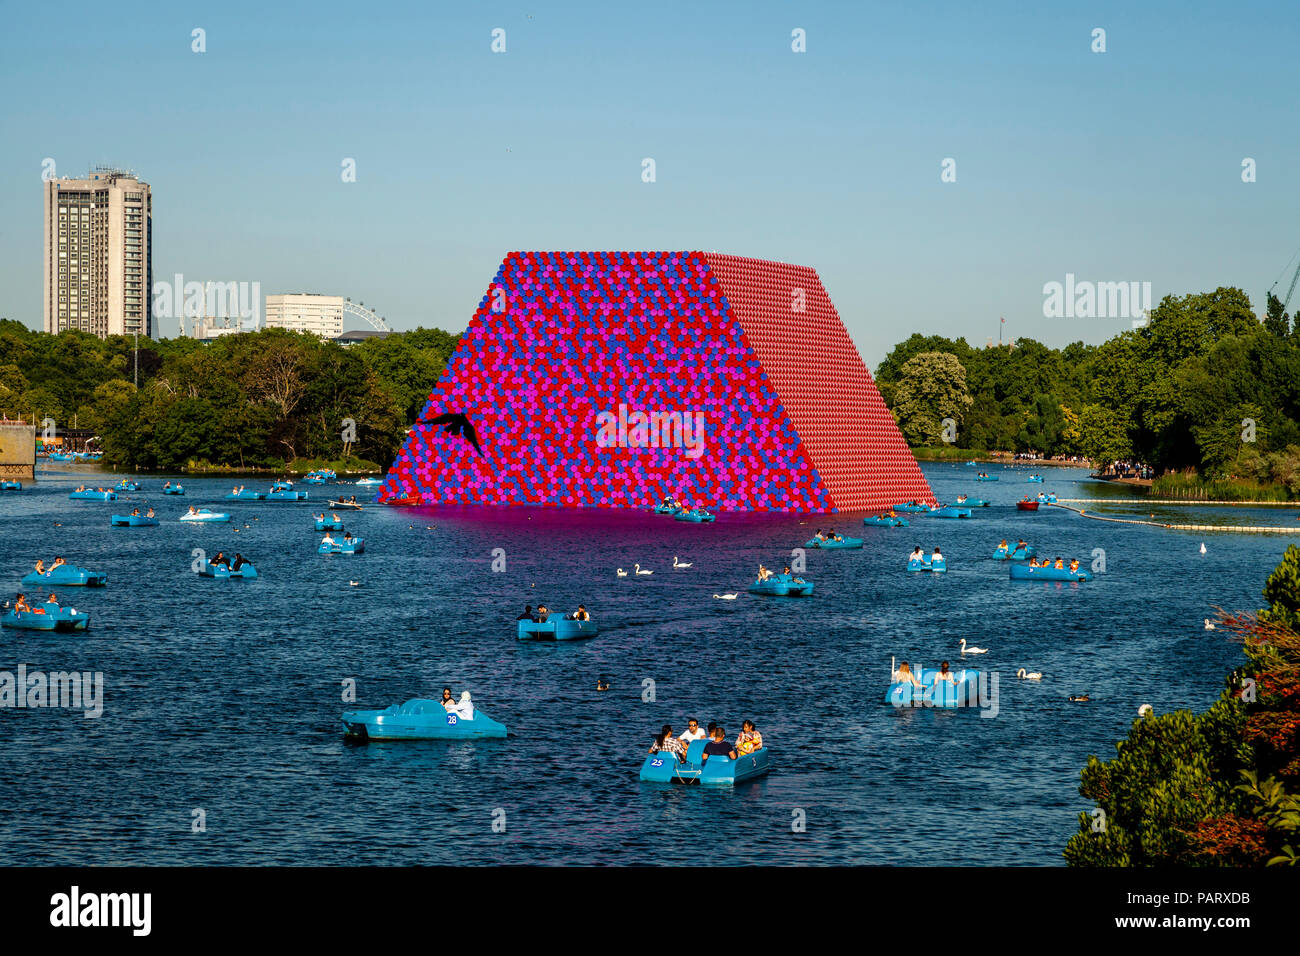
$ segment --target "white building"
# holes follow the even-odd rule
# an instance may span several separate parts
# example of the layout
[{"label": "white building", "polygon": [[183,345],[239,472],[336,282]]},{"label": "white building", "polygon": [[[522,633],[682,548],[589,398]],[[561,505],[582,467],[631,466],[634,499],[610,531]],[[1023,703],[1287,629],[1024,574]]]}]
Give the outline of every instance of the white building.
[{"label": "white building", "polygon": [[265,328],[280,328],[311,333],[324,338],[337,338],[343,331],[344,298],[340,296],[301,294],[267,294],[265,302]]},{"label": "white building", "polygon": [[44,254],[43,273],[44,331],[55,333],[71,328],[98,335],[151,334],[151,188],[128,171],[103,168],[91,171],[85,179],[49,179],[44,182]]}]

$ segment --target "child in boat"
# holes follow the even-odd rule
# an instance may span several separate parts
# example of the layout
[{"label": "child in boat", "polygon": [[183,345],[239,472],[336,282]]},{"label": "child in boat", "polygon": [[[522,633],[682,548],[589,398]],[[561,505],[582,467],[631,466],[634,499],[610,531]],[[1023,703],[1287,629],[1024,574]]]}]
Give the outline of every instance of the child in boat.
[{"label": "child in boat", "polygon": [[922,686],[919,681],[910,669],[908,662],[903,661],[896,672],[892,676],[893,683],[909,683],[918,688]]},{"label": "child in boat", "polygon": [[738,736],[735,745],[736,751],[742,755],[751,753],[763,747],[762,737],[751,720],[744,720],[742,726],[742,730]]},{"label": "child in boat", "polygon": [[656,735],[649,751],[652,754],[662,752],[671,753],[677,761],[685,760],[686,747],[680,739],[673,736],[671,725],[665,724],[660,734]]},{"label": "child in boat", "polygon": [[1079,568],[1079,559],[1071,559],[1069,566],[1069,570],[1072,572],[1078,572]]},{"label": "child in boat", "polygon": [[1064,560],[1060,557],[1056,557],[1054,565],[1055,569],[1064,569]]}]

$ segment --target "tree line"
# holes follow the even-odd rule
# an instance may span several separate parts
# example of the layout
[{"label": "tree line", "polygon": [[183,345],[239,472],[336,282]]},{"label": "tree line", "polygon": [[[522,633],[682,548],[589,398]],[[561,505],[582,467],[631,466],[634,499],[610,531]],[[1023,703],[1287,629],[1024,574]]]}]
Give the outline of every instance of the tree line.
[{"label": "tree line", "polygon": [[0,413],[38,423],[52,417],[59,428],[89,429],[96,436],[107,464],[138,470],[182,470],[188,467],[281,468],[297,460],[351,460],[359,466],[388,465],[399,450],[407,427],[415,421],[456,346],[459,337],[434,328],[371,338],[349,347],[308,334],[275,329],[225,336],[209,341],[186,338],[141,341],[137,353],[131,336],[100,338],[72,330],[54,335],[32,331],[20,322],[0,319]]},{"label": "tree line", "polygon": [[1097,347],[1075,342],[1057,350],[1023,337],[1012,346],[974,348],[964,340],[915,334],[895,347],[877,369],[877,383],[905,438],[914,446],[952,445],[971,450],[1035,451],[1048,455],[1084,454],[1097,466],[1123,460],[1147,463],[1158,473],[1192,470],[1206,479],[1238,478],[1279,483],[1300,496],[1300,321],[1293,322],[1278,299],[1270,293],[1264,319],[1257,317],[1246,294],[1237,288],[1220,288],[1212,292],[1163,298],[1143,327],[1122,331]]}]

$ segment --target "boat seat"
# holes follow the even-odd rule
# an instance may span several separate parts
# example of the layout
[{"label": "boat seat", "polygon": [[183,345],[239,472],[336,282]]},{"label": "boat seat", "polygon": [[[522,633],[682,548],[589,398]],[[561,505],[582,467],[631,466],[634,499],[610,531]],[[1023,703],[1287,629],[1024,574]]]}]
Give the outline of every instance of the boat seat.
[{"label": "boat seat", "polygon": [[703,737],[702,739],[691,741],[687,749],[686,762],[692,764],[701,764],[704,748],[709,739]]}]

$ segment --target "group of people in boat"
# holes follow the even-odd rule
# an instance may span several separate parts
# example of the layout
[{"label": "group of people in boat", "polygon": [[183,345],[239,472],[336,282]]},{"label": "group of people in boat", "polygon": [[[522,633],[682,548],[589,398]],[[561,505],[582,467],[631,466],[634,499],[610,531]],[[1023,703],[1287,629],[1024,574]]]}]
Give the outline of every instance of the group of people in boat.
[{"label": "group of people in boat", "polygon": [[321,542],[324,545],[333,545],[341,543],[345,545],[351,544],[356,540],[350,532],[345,531],[341,541],[332,537],[331,533],[327,531]]},{"label": "group of people in boat", "polygon": [[798,577],[793,577],[790,566],[786,565],[779,576],[760,563],[758,570],[757,577],[758,582],[766,581],[775,577],[780,577],[789,579],[794,583],[804,583],[803,579]]},{"label": "group of people in boat", "polygon": [[691,717],[687,722],[687,729],[675,737],[671,725],[665,724],[652,743],[648,753],[671,753],[679,763],[685,761],[689,745],[696,740],[708,739],[703,749],[702,762],[706,762],[711,756],[725,756],[733,760],[742,755],[751,754],[763,747],[763,737],[751,720],[745,720],[734,744],[727,744],[725,728],[712,721],[702,730],[697,719]]},{"label": "group of people in boat", "polygon": [[75,489],[75,492],[81,492],[92,491],[100,493],[107,493],[115,490],[110,488],[97,487],[92,489],[82,484]]},{"label": "group of people in boat", "polygon": [[48,575],[60,566],[66,564],[65,559],[61,556],[56,556],[51,564],[47,568],[43,559],[37,559],[35,563],[35,570],[37,574],[44,575]]},{"label": "group of people in boat", "polygon": [[[155,518],[155,512],[152,507],[148,507],[146,512],[143,516],[150,518]],[[137,507],[130,512],[130,515],[138,517],[142,515],[141,510]]]},{"label": "group of people in boat", "polygon": [[45,606],[51,604],[55,605],[55,609],[62,609],[54,593],[50,593],[43,605],[33,606],[28,603],[25,593],[17,593],[12,610],[16,612],[36,613],[41,614],[45,613]]},{"label": "group of people in boat", "polygon": [[456,713],[460,719],[473,720],[474,710],[469,691],[463,691],[458,701],[450,687],[444,687],[440,701],[445,710],[450,713]]},{"label": "group of people in boat", "polygon": [[1078,572],[1081,564],[1077,558],[1069,560],[1068,566],[1064,558],[1058,556],[1054,560],[1045,558],[1040,562],[1035,558],[1030,558],[1028,563],[1030,567],[1047,568],[1053,568],[1059,570],[1067,570],[1071,572]]},{"label": "group of people in boat", "polygon": [[1015,547],[1009,547],[1007,538],[1000,541],[996,551],[1006,551],[1012,553],[1023,550],[1030,547],[1024,539],[1018,539]]},{"label": "group of people in boat", "polygon": [[[332,523],[337,523],[341,520],[337,514],[331,512],[329,516]],[[316,521],[325,522],[325,516],[323,512],[314,516]]]},{"label": "group of people in boat", "polygon": [[[909,556],[909,562],[915,561],[924,563],[927,559],[921,546],[917,545]],[[940,548],[936,545],[930,558],[930,564],[937,560],[941,562],[945,560]]]},{"label": "group of people in boat", "polygon": [[215,568],[222,565],[231,571],[237,571],[246,565],[251,563],[244,559],[240,553],[236,553],[233,560],[224,555],[224,551],[218,551],[216,555],[208,561],[210,567]]},{"label": "group of people in boat", "polygon": [[[531,621],[535,623],[543,623],[547,621],[553,612],[545,605],[539,605],[535,611],[531,605],[526,605],[524,611],[516,620],[523,621]],[[585,621],[590,621],[590,613],[585,609],[585,605],[579,604],[577,610],[563,616],[564,620]]]},{"label": "group of people in boat", "polygon": [[[922,683],[911,670],[907,661],[902,661],[892,676],[893,684],[909,683],[918,688],[923,687]],[[956,683],[956,676],[950,669],[949,661],[943,661],[935,676],[935,680],[951,683]]]},{"label": "group of people in boat", "polygon": [[824,532],[819,528],[814,536],[814,540],[821,541],[831,541],[840,542],[845,539],[833,529],[829,529]]}]

